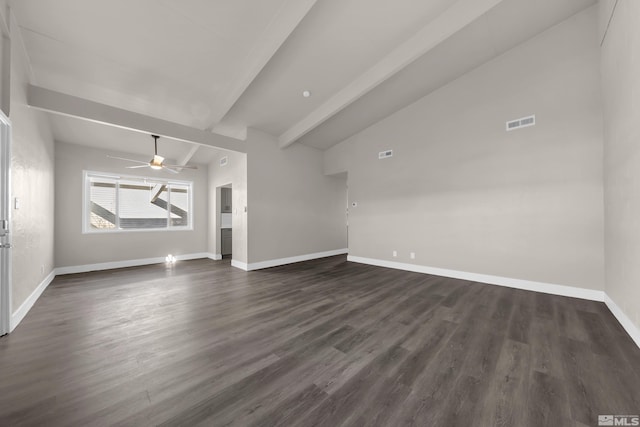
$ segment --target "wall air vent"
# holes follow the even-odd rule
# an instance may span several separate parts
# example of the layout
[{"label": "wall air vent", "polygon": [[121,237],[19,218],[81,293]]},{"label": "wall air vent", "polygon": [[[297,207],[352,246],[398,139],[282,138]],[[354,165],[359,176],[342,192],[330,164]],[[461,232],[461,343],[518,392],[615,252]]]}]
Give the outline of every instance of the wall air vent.
[{"label": "wall air vent", "polygon": [[387,158],[392,157],[393,153],[393,151],[391,150],[387,150],[379,152],[378,157],[379,159],[383,159]]},{"label": "wall air vent", "polygon": [[220,158],[220,166],[222,167],[227,165],[228,163],[228,158],[227,156]]},{"label": "wall air vent", "polygon": [[514,120],[508,121],[506,123],[506,131],[509,131],[525,127],[534,126],[535,124],[535,115],[531,115],[526,117]]}]

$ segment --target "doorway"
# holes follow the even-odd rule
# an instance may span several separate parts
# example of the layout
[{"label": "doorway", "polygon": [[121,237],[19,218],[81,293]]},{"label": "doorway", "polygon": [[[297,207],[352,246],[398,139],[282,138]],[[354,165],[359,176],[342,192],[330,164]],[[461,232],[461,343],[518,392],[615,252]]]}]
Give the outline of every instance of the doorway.
[{"label": "doorway", "polygon": [[347,179],[346,190],[345,200],[346,208],[345,207],[346,215],[346,220],[345,218],[346,224],[346,247],[348,250],[349,246],[349,192],[348,181]]},{"label": "doorway", "polygon": [[6,115],[0,111],[0,336],[10,333],[11,304],[11,254],[10,215],[11,211],[10,206],[10,164],[11,160],[10,151],[10,145],[11,129],[10,122]]},{"label": "doorway", "polygon": [[218,211],[219,217],[220,219],[218,233],[220,245],[220,253],[223,259],[232,258],[233,246],[232,248],[233,223],[232,219],[233,215],[232,188],[232,184],[228,184],[220,187],[220,201]]}]

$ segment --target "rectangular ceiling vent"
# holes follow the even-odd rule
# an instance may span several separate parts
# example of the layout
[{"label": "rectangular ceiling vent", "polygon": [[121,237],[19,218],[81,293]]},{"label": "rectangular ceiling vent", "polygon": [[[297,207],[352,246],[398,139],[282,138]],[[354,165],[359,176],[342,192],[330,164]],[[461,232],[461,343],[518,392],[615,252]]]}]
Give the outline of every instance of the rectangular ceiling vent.
[{"label": "rectangular ceiling vent", "polygon": [[393,151],[391,150],[385,150],[387,151],[383,151],[379,152],[378,158],[381,159],[392,157],[393,153]]},{"label": "rectangular ceiling vent", "polygon": [[535,124],[535,115],[531,115],[526,117],[514,120],[508,121],[506,123],[506,131],[509,131],[525,127],[534,126]]},{"label": "rectangular ceiling vent", "polygon": [[222,167],[227,165],[228,163],[228,158],[227,156],[220,158],[220,166]]}]

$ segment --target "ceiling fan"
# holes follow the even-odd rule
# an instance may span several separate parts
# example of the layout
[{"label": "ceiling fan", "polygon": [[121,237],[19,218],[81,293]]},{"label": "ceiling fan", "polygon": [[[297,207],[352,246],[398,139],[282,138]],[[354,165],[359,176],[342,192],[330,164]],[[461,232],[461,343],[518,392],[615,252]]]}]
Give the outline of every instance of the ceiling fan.
[{"label": "ceiling fan", "polygon": [[110,158],[128,161],[130,162],[139,163],[139,165],[126,167],[132,169],[148,167],[155,170],[159,170],[163,169],[175,174],[179,173],[180,169],[197,169],[197,166],[191,165],[168,165],[164,163],[164,157],[158,155],[158,150],[157,148],[159,136],[157,135],[151,135],[154,140],[155,149],[153,158],[148,162],[125,158],[113,156],[107,156]]}]

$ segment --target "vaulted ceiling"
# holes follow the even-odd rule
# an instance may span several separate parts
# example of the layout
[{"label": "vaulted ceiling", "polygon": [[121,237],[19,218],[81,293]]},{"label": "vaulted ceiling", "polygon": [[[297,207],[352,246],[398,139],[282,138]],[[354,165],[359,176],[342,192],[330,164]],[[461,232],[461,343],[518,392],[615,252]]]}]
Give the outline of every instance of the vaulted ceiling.
[{"label": "vaulted ceiling", "polygon": [[[17,0],[10,2],[31,64],[35,89],[47,89],[32,96],[32,106],[50,111],[54,134],[57,140],[143,154],[149,151],[149,138],[138,132],[161,133],[172,145],[166,148],[174,159],[188,154],[192,143],[241,150],[248,126],[274,135],[283,149],[296,142],[324,150],[596,2],[593,0],[172,0]],[[211,154],[205,149],[197,151],[191,161],[207,163]],[[100,116],[101,109],[110,112],[103,121],[90,116],[91,111]]]}]

